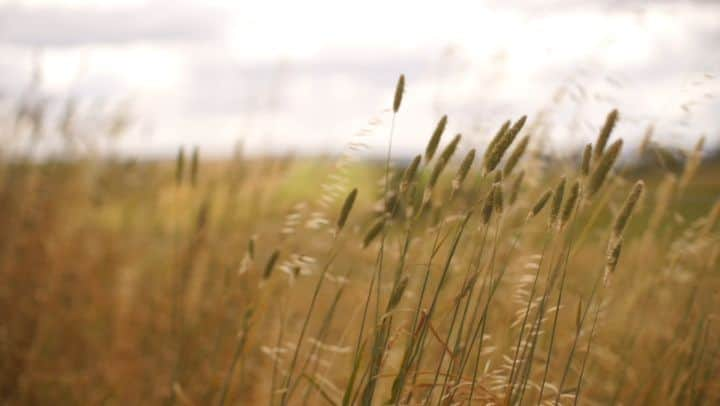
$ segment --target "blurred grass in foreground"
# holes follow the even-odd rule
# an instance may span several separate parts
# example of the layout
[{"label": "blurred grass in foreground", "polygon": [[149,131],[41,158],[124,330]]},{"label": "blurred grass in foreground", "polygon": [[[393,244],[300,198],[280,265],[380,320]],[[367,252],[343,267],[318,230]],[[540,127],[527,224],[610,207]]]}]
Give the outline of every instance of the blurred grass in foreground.
[{"label": "blurred grass in foreground", "polygon": [[[433,158],[421,157],[416,172],[353,159],[243,159],[193,164],[187,153],[181,163],[81,160],[39,163],[4,161],[0,171],[0,399],[9,404],[372,404],[452,404],[470,401],[477,404],[611,404],[716,404],[720,401],[718,233],[719,162],[706,163],[683,185],[688,159],[680,159],[681,168],[615,166],[592,198],[587,194],[588,179],[601,164],[603,153],[590,164],[591,175],[582,175],[580,160],[543,157],[529,149],[514,169],[505,166],[523,126],[517,121],[498,132],[497,142],[461,171],[459,163],[466,151],[449,151],[447,134]],[[611,232],[632,185],[642,177],[645,189],[623,231]],[[343,229],[335,225],[346,195],[355,187],[358,193]],[[546,208],[528,219],[537,199],[546,191],[555,191]],[[567,177],[563,195],[557,185],[562,175]],[[548,217],[555,209],[559,219],[549,224]],[[579,195],[570,199],[576,181]]]}]

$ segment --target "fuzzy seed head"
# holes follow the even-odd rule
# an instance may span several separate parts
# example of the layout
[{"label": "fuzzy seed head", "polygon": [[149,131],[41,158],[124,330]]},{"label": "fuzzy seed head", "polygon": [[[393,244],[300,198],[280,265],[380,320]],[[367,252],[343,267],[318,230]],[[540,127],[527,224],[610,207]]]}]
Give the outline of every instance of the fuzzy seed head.
[{"label": "fuzzy seed head", "polygon": [[581,165],[581,174],[585,177],[589,175],[590,169],[590,163],[592,156],[592,144],[588,143],[585,147],[583,153]]},{"label": "fuzzy seed head", "polygon": [[180,146],[176,159],[176,168],[175,172],[176,186],[182,184],[185,161],[185,157],[184,148]]},{"label": "fuzzy seed head", "polygon": [[448,162],[454,154],[461,139],[462,138],[461,134],[457,134],[452,140],[445,148],[440,155],[440,160],[444,160]]},{"label": "fuzzy seed head", "polygon": [[425,159],[428,163],[433,157],[439,145],[440,141],[445,129],[447,122],[447,116],[444,114],[437,124],[435,129],[426,147],[425,152]]},{"label": "fuzzy seed head", "polygon": [[504,207],[503,191],[502,186],[500,183],[496,183],[495,186],[495,190],[493,194],[494,205],[494,209],[498,214],[502,214]]},{"label": "fuzzy seed head", "polygon": [[375,238],[379,235],[383,228],[385,224],[385,217],[382,217],[377,220],[369,230],[365,236],[363,240],[363,247],[365,248],[370,245]]},{"label": "fuzzy seed head", "polygon": [[413,181],[421,160],[421,155],[417,155],[406,169],[404,172],[403,177],[400,184],[400,190],[403,194],[407,190],[409,186]]},{"label": "fuzzy seed head", "polygon": [[271,255],[266,264],[263,274],[263,279],[268,279],[271,275],[272,272],[279,257],[279,250],[276,249]]},{"label": "fuzzy seed head", "polygon": [[548,190],[541,195],[528,214],[527,219],[533,218],[539,214],[543,209],[553,194],[552,190]]},{"label": "fuzzy seed head", "polygon": [[354,188],[347,196],[342,207],[340,214],[337,221],[337,230],[340,231],[344,226],[352,209],[358,192],[357,188]]},{"label": "fuzzy seed head", "polygon": [[497,184],[493,184],[485,198],[481,212],[482,216],[482,221],[485,226],[490,222],[492,215],[495,202],[494,201],[494,196],[496,189]]},{"label": "fuzzy seed head", "polygon": [[606,257],[605,278],[606,285],[610,276],[615,270],[619,260],[621,254],[623,242],[622,238],[619,238],[612,243],[609,248]]},{"label": "fuzzy seed head", "polygon": [[453,188],[457,189],[461,186],[467,175],[473,163],[475,158],[476,150],[472,148],[466,155],[462,162],[460,166],[453,182]]},{"label": "fuzzy seed head", "polygon": [[461,138],[461,134],[457,134],[449,144],[445,148],[440,155],[434,167],[429,180],[427,188],[430,190],[434,187],[438,180],[440,175],[447,165],[452,156],[455,152]]},{"label": "fuzzy seed head", "polygon": [[576,180],[571,187],[562,209],[560,221],[560,226],[562,227],[566,225],[569,221],[576,207],[580,193],[580,182]]},{"label": "fuzzy seed head", "polygon": [[557,220],[562,206],[563,201],[566,182],[566,178],[567,177],[563,176],[557,185],[553,194],[553,198],[551,206],[550,219],[550,223],[554,225]]},{"label": "fuzzy seed head", "polygon": [[587,199],[591,198],[602,186],[608,174],[618,157],[623,145],[623,141],[621,139],[614,142],[602,157],[591,174],[588,183]]},{"label": "fuzzy seed head", "polygon": [[509,141],[508,140],[508,145],[512,143],[515,138],[519,133],[522,129],[527,120],[527,116],[524,115],[519,119],[515,122],[508,132],[507,137]]},{"label": "fuzzy seed head", "polygon": [[607,116],[604,124],[598,136],[594,150],[595,160],[599,160],[602,156],[606,145],[609,139],[610,135],[612,131],[615,126],[618,119],[618,111],[614,108]]},{"label": "fuzzy seed head", "polygon": [[622,207],[615,220],[613,227],[613,235],[615,239],[621,237],[629,219],[635,207],[641,196],[644,189],[644,182],[641,180],[636,182],[626,199]]},{"label": "fuzzy seed head", "polygon": [[506,152],[523,126],[526,120],[525,116],[524,116],[516,122],[510,129],[505,131],[497,141],[493,140],[493,142],[486,153],[485,168],[486,173],[488,173],[496,168]]},{"label": "fuzzy seed head", "polygon": [[487,162],[490,156],[495,148],[500,142],[503,138],[509,129],[511,123],[508,119],[501,127],[492,139],[485,151],[484,157],[484,161]]},{"label": "fuzzy seed head", "polygon": [[497,166],[500,161],[501,161],[503,153],[504,152],[501,144],[497,144],[499,145],[495,145],[485,161],[484,170],[485,168],[485,173],[489,173],[493,171]]},{"label": "fuzzy seed head", "polygon": [[404,74],[401,74],[398,80],[395,91],[393,106],[393,113],[397,113],[400,107],[402,101],[405,85],[405,79]]},{"label": "fuzzy seed head", "polygon": [[503,172],[505,176],[509,175],[517,164],[525,152],[529,143],[529,136],[524,136],[520,141],[516,147],[515,147],[510,155],[507,160],[504,167]]}]

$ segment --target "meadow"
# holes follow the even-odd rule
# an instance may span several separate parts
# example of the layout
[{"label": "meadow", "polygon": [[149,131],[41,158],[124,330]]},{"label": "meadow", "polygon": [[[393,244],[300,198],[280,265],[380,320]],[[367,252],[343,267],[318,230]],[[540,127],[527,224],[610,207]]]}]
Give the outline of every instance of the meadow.
[{"label": "meadow", "polygon": [[[197,149],[182,148],[174,161],[78,158],[35,161],[3,157],[0,173],[0,404],[358,405],[521,405],[538,404],[712,405],[720,403],[720,199],[720,165],[699,139],[696,148],[678,152],[655,143],[648,134],[639,151],[627,151],[612,131],[623,112],[612,111],[598,124],[600,131],[581,152],[560,157],[541,154],[533,136],[534,118],[519,115],[503,124],[485,145],[467,145],[460,134],[447,134],[445,116],[428,133],[428,146],[409,161],[394,159],[390,132],[386,159],[375,161],[362,158],[363,132],[353,138],[341,156],[320,158],[235,156],[225,161],[206,161]],[[390,98],[393,125],[402,126],[403,76]]]}]

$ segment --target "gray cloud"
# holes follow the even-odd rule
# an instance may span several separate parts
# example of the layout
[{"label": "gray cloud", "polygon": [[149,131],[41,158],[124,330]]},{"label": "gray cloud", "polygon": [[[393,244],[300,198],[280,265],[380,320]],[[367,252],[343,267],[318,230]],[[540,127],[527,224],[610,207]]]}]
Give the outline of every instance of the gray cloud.
[{"label": "gray cloud", "polygon": [[[533,73],[533,86],[512,94],[512,73],[508,73],[504,62],[511,50],[488,55],[486,61],[465,62],[461,46],[457,55],[449,61],[440,42],[418,45],[413,51],[392,51],[385,49],[322,49],[310,59],[269,61],[265,59],[239,62],[221,37],[228,22],[220,11],[199,4],[158,0],[144,6],[111,10],[46,7],[0,7],[0,44],[19,48],[112,45],[146,42],[159,49],[170,46],[179,54],[192,56],[184,67],[181,84],[171,92],[143,102],[158,106],[159,114],[151,119],[158,124],[160,141],[172,146],[184,137],[196,137],[193,142],[230,145],[240,122],[252,148],[269,148],[268,134],[276,133],[275,146],[321,150],[335,148],[345,141],[341,136],[356,129],[358,116],[362,119],[389,103],[397,75],[402,72],[408,76],[408,96],[397,140],[400,150],[414,151],[440,113],[449,113],[453,129],[484,134],[502,120],[523,113],[533,114],[550,103],[557,88],[570,82],[580,83],[594,90],[613,86],[604,80],[607,75],[621,82],[623,88],[609,90],[625,104],[614,106],[615,101],[595,102],[583,111],[584,118],[593,126],[599,125],[609,107],[619,107],[623,113],[622,131],[638,133],[637,129],[626,124],[655,118],[646,116],[649,98],[667,98],[675,116],[682,114],[680,107],[685,100],[674,100],[678,78],[719,62],[720,25],[692,24],[677,16],[689,38],[681,44],[671,41],[656,44],[648,60],[639,65],[615,66],[610,73],[600,60],[550,63]],[[519,9],[525,19],[530,20],[574,10],[589,10],[603,15],[615,13],[638,14],[638,24],[642,24],[642,9],[651,7],[638,0],[602,0],[590,4],[573,0],[523,2]],[[94,95],[111,87],[111,78],[94,77],[92,82],[84,82],[78,93]],[[18,76],[17,58],[7,57],[8,61],[0,61],[1,83],[18,82],[10,79]],[[577,106],[568,103],[558,107],[557,123],[567,127]],[[707,124],[713,132],[718,126],[707,113],[695,124]],[[698,4],[709,12],[717,12],[719,3]],[[716,112],[720,105],[714,99],[706,103]],[[548,44],[547,60],[553,62],[552,44]],[[262,118],[255,126],[247,125],[255,116]],[[682,2],[662,0],[663,7]],[[497,7],[508,7],[508,3],[495,0]],[[143,140],[137,149],[149,148]],[[576,71],[589,72],[576,78]],[[466,41],[481,41],[489,39],[471,38]],[[412,91],[422,87],[425,93]]]},{"label": "gray cloud", "polygon": [[674,5],[689,4],[696,7],[704,6],[717,9],[719,7],[717,0],[654,0],[650,1],[646,0],[597,0],[593,1],[581,0],[525,0],[518,2],[503,0],[492,0],[491,4],[498,7],[508,7],[517,6],[529,14],[537,15],[552,14],[558,12],[563,12],[585,10],[601,11],[607,13],[617,12],[638,11],[654,7],[666,5]]},{"label": "gray cloud", "polygon": [[[273,61],[239,64],[230,58],[216,57],[205,59],[200,54],[191,69],[188,92],[190,104],[187,109],[194,112],[228,113],[241,111],[247,113],[251,113],[268,108],[267,103],[272,103],[275,110],[284,110],[286,101],[280,97],[272,97],[282,92],[284,87],[297,81],[311,81],[320,85],[328,83],[329,78],[346,78],[356,85],[368,90],[384,92],[393,85],[399,73],[404,73],[416,83],[426,80],[432,79],[431,71],[438,62],[439,53],[427,52],[379,53],[369,56],[359,56],[336,50],[328,50],[310,60],[285,62],[281,61]],[[318,94],[325,89],[318,88]]]},{"label": "gray cloud", "polygon": [[116,9],[73,9],[58,7],[29,7],[14,5],[0,6],[0,42],[22,46],[45,47],[55,47],[106,44],[119,44],[146,41],[158,42],[175,41],[209,41],[220,37],[224,19],[223,15],[217,10],[205,7],[201,8],[183,2],[171,1],[154,1],[142,6]]}]

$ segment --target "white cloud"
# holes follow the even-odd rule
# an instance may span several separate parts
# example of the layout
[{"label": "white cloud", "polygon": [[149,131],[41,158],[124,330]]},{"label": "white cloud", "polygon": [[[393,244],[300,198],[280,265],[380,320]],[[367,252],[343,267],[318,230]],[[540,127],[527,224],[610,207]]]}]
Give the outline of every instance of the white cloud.
[{"label": "white cloud", "polygon": [[221,29],[224,24],[224,16],[219,10],[183,1],[156,0],[143,3],[127,3],[107,4],[102,1],[90,1],[73,3],[64,6],[60,3],[24,5],[20,4],[11,4],[0,7],[0,42],[27,46],[44,47],[62,47],[101,44],[121,44],[139,42],[159,43],[183,41],[190,42],[219,40],[223,34]]},{"label": "white cloud", "polygon": [[[714,3],[656,2],[631,2],[526,1],[513,6],[506,2],[455,1],[442,3],[368,1],[356,4],[325,0],[253,2],[220,1],[202,2],[156,0],[108,3],[97,0],[74,0],[65,3],[32,1],[0,8],[0,39],[0,48],[7,57],[0,64],[0,85],[17,91],[24,70],[28,76],[32,51],[41,47],[46,75],[44,86],[56,95],[71,91],[94,95],[131,97],[143,121],[151,121],[156,133],[152,140],[130,136],[123,145],[129,150],[173,150],[178,143],[198,143],[218,151],[228,150],[242,133],[251,152],[272,149],[337,150],[368,116],[388,107],[398,73],[407,73],[408,87],[396,135],[397,151],[408,153],[420,150],[439,115],[449,113],[452,131],[464,131],[470,143],[485,137],[504,120],[551,106],[557,127],[551,134],[562,145],[577,145],[592,137],[608,109],[620,107],[623,119],[617,133],[634,138],[648,122],[657,122],[659,135],[679,144],[691,144],[700,131],[718,135],[718,80],[704,76],[720,72],[720,6]],[[551,100],[559,88],[569,95],[558,105]]]}]

